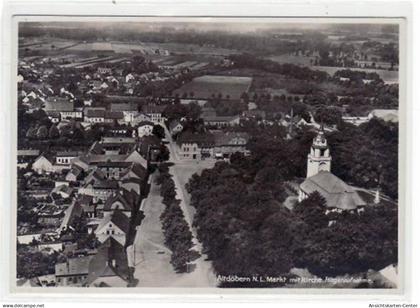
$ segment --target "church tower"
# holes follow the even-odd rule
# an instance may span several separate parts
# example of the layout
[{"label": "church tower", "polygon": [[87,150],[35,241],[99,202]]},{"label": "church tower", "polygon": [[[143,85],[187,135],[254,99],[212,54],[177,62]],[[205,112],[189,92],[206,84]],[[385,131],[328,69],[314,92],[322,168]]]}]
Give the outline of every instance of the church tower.
[{"label": "church tower", "polygon": [[323,127],[321,127],[317,135],[314,139],[308,155],[307,168],[307,178],[311,177],[321,171],[326,171],[330,172],[331,168],[331,161],[332,159],[324,132]]}]

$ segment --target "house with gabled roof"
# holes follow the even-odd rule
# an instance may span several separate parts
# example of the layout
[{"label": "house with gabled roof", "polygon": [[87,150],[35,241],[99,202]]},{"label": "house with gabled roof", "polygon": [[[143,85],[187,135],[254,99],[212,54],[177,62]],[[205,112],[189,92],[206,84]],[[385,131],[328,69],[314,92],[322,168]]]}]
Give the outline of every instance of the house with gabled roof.
[{"label": "house with gabled roof", "polygon": [[135,123],[136,121],[136,117],[139,115],[138,106],[136,103],[128,102],[130,103],[111,103],[110,106],[110,110],[113,111],[118,111],[123,113],[123,122],[126,123]]},{"label": "house with gabled roof", "polygon": [[25,168],[29,165],[27,164],[33,163],[40,153],[40,151],[36,149],[20,149],[19,151],[18,149],[17,158],[18,168]]},{"label": "house with gabled roof", "polygon": [[76,110],[74,107],[74,102],[66,98],[55,96],[53,97],[48,97],[45,102],[45,105],[44,110],[46,111],[47,115],[51,113],[52,112],[59,112],[60,114],[61,119],[74,118],[82,118],[84,113],[80,110]]},{"label": "house with gabled roof", "polygon": [[83,213],[83,209],[79,202],[75,201],[73,201],[73,203],[69,206],[65,212],[65,215],[61,223],[59,230],[59,232],[64,231],[71,229],[71,226],[75,220],[79,219],[82,215]]},{"label": "house with gabled roof", "polygon": [[89,265],[93,256],[81,256],[83,257],[69,258],[65,262],[61,263],[57,263],[55,266],[55,280],[57,286],[66,287],[80,287],[85,285],[86,283],[89,272]]},{"label": "house with gabled roof", "polygon": [[137,150],[133,150],[132,152],[128,154],[124,161],[129,162],[133,162],[133,163],[141,165],[143,168],[147,170],[148,166],[148,162]]},{"label": "house with gabled roof", "polygon": [[70,165],[72,160],[80,155],[82,153],[75,151],[60,151],[56,153],[56,164],[61,165]]},{"label": "house with gabled roof", "polygon": [[137,178],[145,181],[147,178],[148,174],[147,169],[142,166],[142,165],[134,163],[131,163],[131,165],[121,173],[120,174],[120,179],[133,178]]},{"label": "house with gabled roof", "polygon": [[105,216],[110,214],[116,210],[123,212],[127,217],[130,217],[133,210],[136,202],[138,202],[139,197],[135,192],[129,191],[122,189],[113,193],[107,198],[102,208],[97,210],[102,210],[102,215]]},{"label": "house with gabled roof", "polygon": [[124,246],[119,243],[118,241],[111,237],[109,237],[98,249],[97,253],[91,260],[89,264],[87,283],[88,286],[103,287],[109,286],[116,287],[126,287],[130,276],[127,255]]},{"label": "house with gabled roof", "polygon": [[46,157],[46,156],[42,154],[33,162],[32,166],[32,170],[39,174],[46,174],[53,173],[57,170],[54,167],[52,160]]},{"label": "house with gabled roof", "polygon": [[123,247],[126,243],[126,238],[129,231],[130,223],[130,219],[122,211],[118,210],[114,210],[111,214],[104,216],[99,223],[95,231],[95,235],[101,243],[105,242],[107,239],[111,237],[119,242]]},{"label": "house with gabled roof", "polygon": [[118,180],[119,179],[122,172],[126,169],[130,167],[133,163],[122,161],[107,161],[103,162],[99,162],[97,165],[98,169],[99,169],[104,173],[106,178],[109,179],[114,179]]},{"label": "house with gabled roof", "polygon": [[124,116],[123,112],[119,111],[106,111],[104,117],[104,123],[106,123],[111,124],[116,122],[116,123],[120,124],[124,123]]},{"label": "house with gabled roof", "polygon": [[74,183],[81,180],[84,173],[82,168],[76,164],[72,164],[71,168],[67,174],[66,173],[65,180],[68,182],[72,182]]},{"label": "house with gabled roof", "polygon": [[203,134],[188,132],[184,132],[178,137],[177,142],[179,149],[179,157],[182,159],[188,159],[199,160],[202,158],[202,154],[204,154],[203,157],[213,156],[214,140],[214,136],[209,133]]},{"label": "house with gabled roof", "polygon": [[98,202],[100,200],[105,201],[111,194],[119,189],[118,181],[109,179],[103,179],[105,180],[97,179],[93,179],[93,180],[84,184],[79,190],[79,194],[84,194],[88,195],[93,196],[94,202]]},{"label": "house with gabled roof", "polygon": [[234,115],[236,116],[206,116],[202,117],[203,121],[206,126],[221,128],[223,127],[227,127],[239,125],[240,121],[240,116],[238,115]]},{"label": "house with gabled roof", "polygon": [[147,182],[148,176],[148,172],[146,168],[139,164],[132,163],[132,165],[120,174],[120,186],[128,191],[134,191],[140,196],[145,189]]},{"label": "house with gabled roof", "polygon": [[103,123],[105,120],[105,108],[99,107],[86,107],[84,110],[84,120],[85,122],[94,123]]},{"label": "house with gabled roof", "polygon": [[127,215],[131,215],[128,213],[131,213],[132,209],[132,205],[125,197],[122,192],[118,192],[113,194],[106,200],[104,207],[104,211],[111,212],[118,210],[127,213]]},{"label": "house with gabled roof", "polygon": [[85,177],[84,182],[86,184],[93,183],[96,181],[102,181],[106,179],[106,177],[104,173],[99,169],[95,168],[96,169],[92,169],[89,174]]},{"label": "house with gabled roof", "polygon": [[177,120],[172,120],[169,124],[169,131],[172,136],[173,136],[183,131],[183,125]]},{"label": "house with gabled roof", "polygon": [[138,129],[137,127],[138,136],[141,137],[152,135],[153,127],[154,127],[154,123],[150,121],[143,121],[139,123],[138,124]]},{"label": "house with gabled roof", "polygon": [[366,203],[359,195],[354,188],[350,186],[333,174],[327,171],[319,171],[318,173],[306,179],[300,186],[301,199],[304,199],[312,193],[316,191],[320,193],[322,197],[326,200],[326,206],[330,208],[338,208],[344,210],[352,210],[357,208],[357,207],[366,205]]},{"label": "house with gabled roof", "polygon": [[373,110],[369,113],[368,118],[369,120],[373,118],[379,118],[385,121],[385,122],[389,122],[398,123],[398,110],[396,109],[376,109],[374,110]]},{"label": "house with gabled roof", "polygon": [[56,187],[51,191],[51,195],[53,198],[54,200],[54,194],[59,195],[64,199],[71,197],[74,191],[74,189],[67,185],[63,184]]},{"label": "house with gabled roof", "polygon": [[165,120],[165,119],[163,116],[163,112],[165,108],[165,106],[161,105],[145,105],[142,110],[144,114],[148,115],[150,117],[152,122],[156,124],[163,125]]},{"label": "house with gabled roof", "polygon": [[249,135],[244,132],[223,132],[213,132],[215,142],[214,147],[214,155],[230,156],[232,154],[236,152],[247,153],[246,147],[249,139]]}]

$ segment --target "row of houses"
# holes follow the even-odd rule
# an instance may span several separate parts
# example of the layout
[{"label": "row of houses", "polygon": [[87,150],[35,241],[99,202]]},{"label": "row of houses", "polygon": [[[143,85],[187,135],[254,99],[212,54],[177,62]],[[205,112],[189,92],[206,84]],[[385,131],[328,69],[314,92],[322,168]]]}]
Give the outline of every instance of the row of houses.
[{"label": "row of houses", "polygon": [[[71,204],[64,210],[64,216],[60,217],[61,224],[56,231],[56,239],[50,243],[42,243],[42,245],[48,244],[51,249],[60,251],[66,255],[66,261],[55,264],[55,285],[60,286],[114,286],[126,286],[130,279],[130,271],[126,250],[132,215],[138,210],[142,197],[146,191],[148,176],[148,160],[140,155],[138,142],[137,138],[125,137],[106,137],[92,145],[86,153],[71,152],[64,158],[56,161],[55,165],[63,164],[68,172],[64,172],[65,176],[56,180],[56,186],[51,193],[68,192],[64,197],[71,199]],[[81,251],[78,247],[77,234],[73,228],[83,217],[87,217],[87,230],[98,242],[97,248]],[[34,170],[38,171],[38,161],[34,161],[33,166]],[[57,168],[51,171],[57,173]]]},{"label": "row of houses", "polygon": [[246,147],[249,140],[249,134],[242,132],[234,132],[212,131],[205,133],[197,133],[185,132],[178,137],[177,141],[179,156],[182,159],[191,160],[198,160],[208,158],[228,158],[233,153],[238,152],[248,154]]},{"label": "row of houses", "polygon": [[90,166],[99,165],[104,168],[113,164],[123,164],[136,163],[147,169],[148,165],[148,161],[154,161],[159,150],[158,140],[152,136],[145,136],[141,138],[131,137],[111,136],[113,137],[104,137],[99,141],[94,142],[86,154],[78,151],[61,151],[57,152],[52,155],[42,153],[38,150],[34,149],[26,149],[18,150],[17,156],[18,160],[18,168],[24,168],[31,164],[32,170],[39,174],[43,174],[60,173],[67,170],[66,181],[77,181],[82,169],[85,170]]},{"label": "row of houses", "polygon": [[164,106],[158,105],[149,105],[143,106],[140,112],[137,104],[129,103],[110,103],[108,110],[104,107],[94,107],[88,106],[76,108],[75,109],[74,102],[66,98],[60,97],[49,97],[45,102],[44,109],[52,123],[57,123],[64,119],[74,119],[89,123],[112,123],[116,122],[120,124],[129,124],[136,125],[142,122],[147,121],[160,125],[164,123],[165,119],[163,115]]},{"label": "row of houses", "polygon": [[112,238],[108,238],[98,249],[96,253],[91,255],[87,255],[69,258],[64,262],[55,265],[55,281],[57,286],[72,287],[111,287],[122,287],[126,286],[130,276],[130,271],[126,254],[123,246],[119,242]]}]

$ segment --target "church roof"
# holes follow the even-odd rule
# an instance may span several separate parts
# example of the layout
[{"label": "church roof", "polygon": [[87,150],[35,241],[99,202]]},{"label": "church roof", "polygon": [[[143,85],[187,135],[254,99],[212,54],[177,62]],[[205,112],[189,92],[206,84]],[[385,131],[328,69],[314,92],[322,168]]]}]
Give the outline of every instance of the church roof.
[{"label": "church roof", "polygon": [[331,173],[326,171],[321,171],[315,175],[308,178],[300,185],[301,190],[307,194],[317,191],[324,197],[327,203],[327,207],[340,208],[346,210],[354,209],[358,207],[366,204],[354,189],[339,178]]}]

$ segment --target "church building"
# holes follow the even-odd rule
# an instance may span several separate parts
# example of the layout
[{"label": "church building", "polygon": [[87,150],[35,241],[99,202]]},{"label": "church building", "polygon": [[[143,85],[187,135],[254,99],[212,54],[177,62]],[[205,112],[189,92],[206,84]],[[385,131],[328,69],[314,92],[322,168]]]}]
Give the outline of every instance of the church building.
[{"label": "church building", "polygon": [[321,128],[313,141],[308,155],[307,166],[307,176],[305,180],[299,187],[299,202],[300,202],[307,198],[312,192],[317,191],[325,198],[327,207],[348,210],[356,209],[357,207],[366,205],[366,204],[356,191],[342,180],[330,172],[332,159],[325,135],[324,130]]}]

